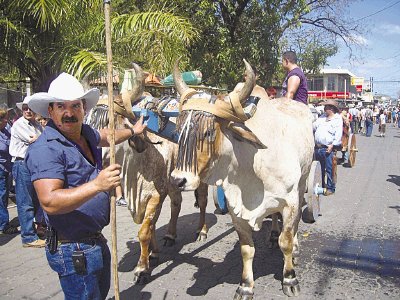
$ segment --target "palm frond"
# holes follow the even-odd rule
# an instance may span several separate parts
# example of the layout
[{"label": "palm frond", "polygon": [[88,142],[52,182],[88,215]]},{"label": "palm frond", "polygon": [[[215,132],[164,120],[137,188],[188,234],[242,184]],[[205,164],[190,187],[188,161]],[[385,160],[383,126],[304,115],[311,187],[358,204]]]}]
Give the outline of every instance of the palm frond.
[{"label": "palm frond", "polygon": [[83,49],[78,51],[75,55],[73,55],[70,61],[66,63],[67,65],[67,71],[73,74],[79,78],[81,78],[86,75],[94,71],[99,71],[106,68],[107,62],[107,58],[105,54],[91,51],[87,49]]}]

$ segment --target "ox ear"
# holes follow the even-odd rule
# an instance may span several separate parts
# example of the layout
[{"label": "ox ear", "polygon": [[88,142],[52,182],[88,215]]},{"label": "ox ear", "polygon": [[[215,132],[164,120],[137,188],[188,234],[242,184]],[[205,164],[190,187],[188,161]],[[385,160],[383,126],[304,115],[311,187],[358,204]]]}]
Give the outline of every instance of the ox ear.
[{"label": "ox ear", "polygon": [[235,138],[242,141],[251,143],[254,146],[258,149],[267,149],[267,146],[263,144],[251,130],[243,124],[241,123],[235,123],[231,122],[228,126],[228,127],[233,133]]}]

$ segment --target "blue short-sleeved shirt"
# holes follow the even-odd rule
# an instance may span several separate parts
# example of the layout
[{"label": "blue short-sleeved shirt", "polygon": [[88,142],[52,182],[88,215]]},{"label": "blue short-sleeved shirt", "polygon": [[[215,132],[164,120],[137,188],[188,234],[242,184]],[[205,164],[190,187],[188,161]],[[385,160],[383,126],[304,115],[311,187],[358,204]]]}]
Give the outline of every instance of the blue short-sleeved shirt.
[{"label": "blue short-sleeved shirt", "polygon": [[[82,134],[86,139],[92,151],[95,162],[94,166],[82,153],[79,146],[66,138],[58,131],[54,123],[50,120],[42,134],[28,149],[25,160],[31,175],[32,182],[41,179],[58,179],[63,180],[65,189],[77,187],[96,178],[102,168],[101,148],[96,148],[100,140],[99,132],[84,124],[82,128]],[[48,215],[48,222],[60,233],[66,238],[72,240],[81,238],[102,230],[109,222],[110,205],[108,192],[101,192],[75,210],[69,213],[57,215]]]}]

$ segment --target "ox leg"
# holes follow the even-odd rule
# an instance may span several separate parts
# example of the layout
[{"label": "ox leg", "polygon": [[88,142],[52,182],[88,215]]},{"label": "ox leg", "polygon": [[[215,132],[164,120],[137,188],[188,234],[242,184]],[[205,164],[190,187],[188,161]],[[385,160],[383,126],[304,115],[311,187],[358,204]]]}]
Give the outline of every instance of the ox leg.
[{"label": "ox leg", "polygon": [[278,248],[278,241],[280,230],[278,222],[279,214],[277,213],[275,213],[271,215],[271,230],[269,240],[269,248],[273,249]]},{"label": "ox leg", "polygon": [[207,239],[208,228],[207,227],[205,219],[207,203],[208,199],[207,200],[208,192],[208,185],[203,183],[201,183],[199,187],[196,189],[195,193],[196,201],[199,206],[200,210],[199,223],[198,228],[196,232],[197,241],[203,241]]},{"label": "ox leg", "polygon": [[150,244],[155,231],[155,223],[158,212],[160,201],[160,195],[153,195],[148,202],[146,208],[144,219],[141,226],[138,234],[141,250],[140,257],[138,263],[133,272],[134,274],[134,282],[138,284],[145,284],[149,282],[151,273],[150,268],[149,258],[150,254]]},{"label": "ox leg", "polygon": [[293,239],[293,255],[292,253],[293,258],[292,258],[294,266],[300,265],[299,264],[299,247],[298,236],[297,229]]},{"label": "ox leg", "polygon": [[252,237],[252,230],[248,224],[235,218],[236,220],[233,221],[234,225],[239,237],[240,246],[243,264],[243,268],[241,282],[240,286],[237,289],[233,300],[249,300],[253,299],[254,292],[253,291],[254,286],[253,271],[252,265],[255,252],[254,243]]},{"label": "ox leg", "polygon": [[[156,214],[154,218],[154,226],[152,226],[151,241],[150,240],[151,251],[149,257],[149,261],[150,267],[153,267],[158,265],[159,261],[159,254],[160,252],[156,236],[156,227],[155,225],[159,217],[161,210],[161,204],[157,209]],[[161,197],[162,200],[160,204],[164,202],[165,197]]]},{"label": "ox leg", "polygon": [[[292,207],[285,207],[283,211],[283,228],[281,233],[279,237],[279,245],[284,257],[283,280],[282,286],[283,288],[283,292],[288,296],[298,296],[300,292],[299,282],[296,277],[293,264],[293,253],[295,242],[295,237],[297,230],[298,221],[300,214],[300,209],[296,213],[296,208]],[[293,217],[297,215],[299,217]]]},{"label": "ox leg", "polygon": [[171,202],[171,217],[169,223],[167,232],[165,236],[164,237],[164,246],[170,247],[174,245],[177,235],[176,230],[177,232],[177,222],[181,208],[182,198],[181,192],[177,190],[174,190],[168,194],[170,198]]}]

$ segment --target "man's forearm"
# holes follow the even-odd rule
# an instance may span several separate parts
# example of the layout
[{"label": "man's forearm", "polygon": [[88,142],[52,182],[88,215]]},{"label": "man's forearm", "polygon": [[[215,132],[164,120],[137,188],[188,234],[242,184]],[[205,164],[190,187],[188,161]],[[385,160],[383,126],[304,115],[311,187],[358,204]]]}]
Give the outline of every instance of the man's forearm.
[{"label": "man's forearm", "polygon": [[92,198],[101,191],[97,188],[93,181],[91,181],[78,187],[66,189],[59,189],[49,192],[45,197],[41,197],[40,192],[38,195],[41,205],[48,215],[52,215],[65,214],[71,212],[79,207]]}]

